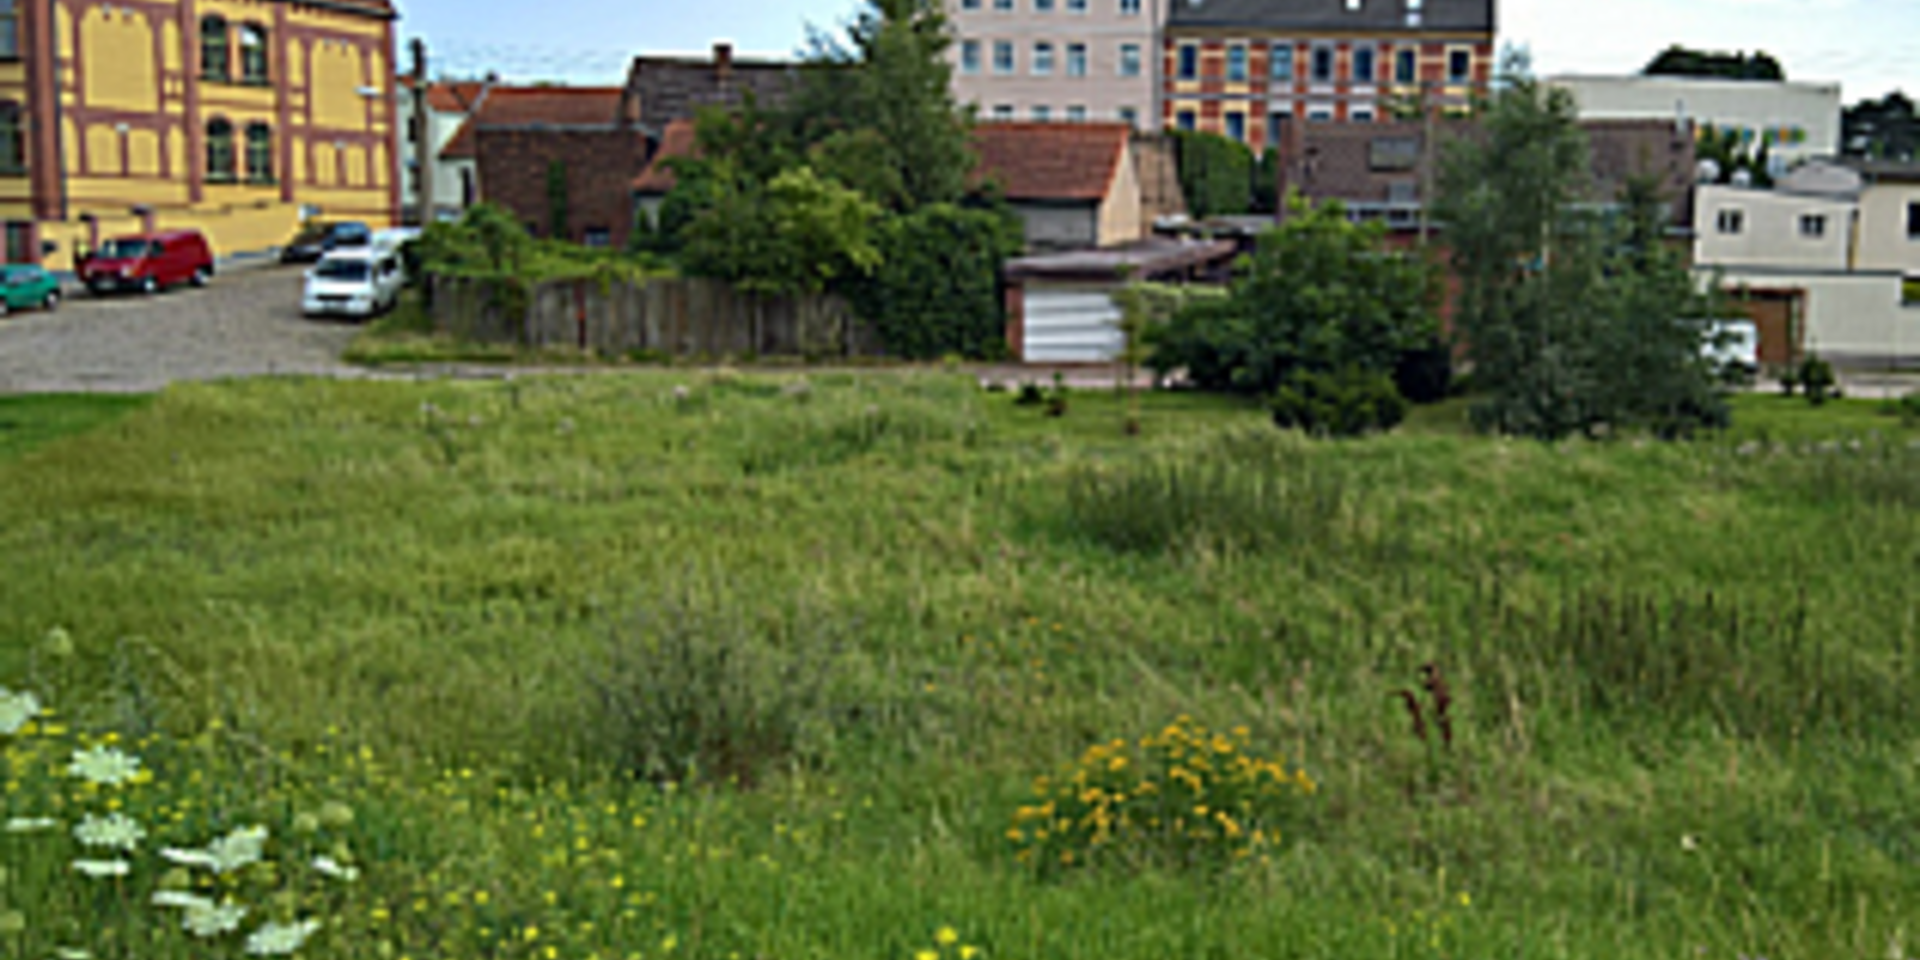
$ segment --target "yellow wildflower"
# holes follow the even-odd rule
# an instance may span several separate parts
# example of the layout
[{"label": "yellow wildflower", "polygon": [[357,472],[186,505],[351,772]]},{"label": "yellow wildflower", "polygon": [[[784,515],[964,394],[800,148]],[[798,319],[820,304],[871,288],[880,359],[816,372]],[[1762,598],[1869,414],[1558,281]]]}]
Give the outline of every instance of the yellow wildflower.
[{"label": "yellow wildflower", "polygon": [[957,932],[954,928],[949,926],[940,928],[937,932],[935,938],[936,943],[943,947],[952,946],[957,943],[959,938]]}]

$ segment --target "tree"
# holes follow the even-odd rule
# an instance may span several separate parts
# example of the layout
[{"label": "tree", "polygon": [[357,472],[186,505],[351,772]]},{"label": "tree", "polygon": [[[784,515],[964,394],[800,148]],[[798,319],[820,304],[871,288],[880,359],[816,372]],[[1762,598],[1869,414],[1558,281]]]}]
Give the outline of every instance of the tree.
[{"label": "tree", "polygon": [[1587,147],[1570,94],[1519,78],[1497,95],[1482,118],[1482,136],[1460,138],[1451,145],[1441,178],[1437,215],[1446,230],[1461,287],[1455,325],[1465,340],[1482,395],[1472,413],[1482,429],[1547,438],[1641,426],[1665,436],[1724,422],[1727,413],[1702,350],[1716,311],[1685,267],[1663,242],[1655,222],[1661,199],[1648,182],[1636,184],[1621,198],[1626,217],[1600,217],[1581,208],[1591,197]]},{"label": "tree", "polygon": [[1851,156],[1885,160],[1911,161],[1920,147],[1920,116],[1916,116],[1915,104],[1901,92],[1896,91],[1879,100],[1864,100],[1843,111],[1843,138],[1844,152]]},{"label": "tree", "polygon": [[783,171],[763,185],[728,169],[724,160],[716,171],[717,201],[690,224],[684,233],[683,265],[690,273],[728,281],[743,292],[768,296],[817,295],[839,282],[869,274],[882,260],[874,235],[874,222],[881,211],[861,195],[802,166]]},{"label": "tree", "polygon": [[1148,334],[1154,349],[1148,363],[1160,377],[1184,368],[1189,380],[1203,389],[1267,396],[1272,394],[1294,371],[1329,372],[1350,368],[1367,373],[1392,374],[1404,352],[1424,347],[1438,332],[1437,307],[1440,290],[1437,273],[1418,256],[1385,250],[1385,229],[1378,223],[1354,224],[1338,202],[1311,207],[1295,196],[1292,216],[1278,229],[1267,233],[1224,299],[1192,301],[1169,324]]},{"label": "tree", "polygon": [[849,286],[850,299],[857,312],[872,323],[890,355],[913,359],[934,359],[953,354],[977,358],[997,358],[1006,350],[999,271],[1006,260],[1020,252],[1024,236],[1017,220],[1000,211],[966,209],[953,204],[937,204],[887,218],[879,230],[879,244],[886,252],[884,262],[865,280]]},{"label": "tree", "polygon": [[1254,159],[1251,150],[1244,145],[1221,135],[1205,132],[1175,131],[1176,165],[1181,186],[1192,215],[1197,218],[1248,213],[1253,197]]},{"label": "tree", "polygon": [[1728,53],[1693,50],[1676,44],[1656,56],[1642,72],[1649,76],[1673,76],[1706,77],[1751,81],[1785,81],[1785,71],[1776,59],[1761,50],[1747,56],[1744,52]]}]

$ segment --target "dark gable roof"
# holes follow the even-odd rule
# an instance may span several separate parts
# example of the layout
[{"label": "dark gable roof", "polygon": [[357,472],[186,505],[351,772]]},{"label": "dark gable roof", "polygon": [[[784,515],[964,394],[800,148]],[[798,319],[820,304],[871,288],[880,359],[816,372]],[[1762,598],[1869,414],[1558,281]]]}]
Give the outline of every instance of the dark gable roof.
[{"label": "dark gable roof", "polygon": [[1170,0],[1169,28],[1234,28],[1268,30],[1402,32],[1409,30],[1490,33],[1496,28],[1496,0],[1425,0],[1421,5],[1419,27],[1409,27],[1408,0],[1358,0],[1358,9],[1349,9],[1350,0]]},{"label": "dark gable roof", "polygon": [[638,99],[637,121],[648,130],[662,131],[672,120],[693,119],[706,106],[736,106],[749,91],[762,107],[779,106],[799,83],[800,68],[792,63],[735,59],[728,48],[720,46],[712,59],[643,56],[633,59],[626,87],[627,94]]}]

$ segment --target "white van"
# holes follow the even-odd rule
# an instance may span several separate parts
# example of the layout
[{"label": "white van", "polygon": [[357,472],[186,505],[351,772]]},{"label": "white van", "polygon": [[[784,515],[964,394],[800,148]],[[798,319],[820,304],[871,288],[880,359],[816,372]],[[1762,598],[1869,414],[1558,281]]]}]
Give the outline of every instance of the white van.
[{"label": "white van", "polygon": [[326,255],[306,273],[302,307],[307,316],[338,316],[369,318],[394,306],[406,281],[399,251],[388,245],[371,245],[367,247],[337,250]]}]

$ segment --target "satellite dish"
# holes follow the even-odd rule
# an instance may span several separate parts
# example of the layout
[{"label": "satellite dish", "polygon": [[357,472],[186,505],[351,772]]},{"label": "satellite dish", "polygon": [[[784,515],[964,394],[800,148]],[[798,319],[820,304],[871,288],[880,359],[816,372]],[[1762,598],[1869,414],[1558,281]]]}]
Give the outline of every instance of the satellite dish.
[{"label": "satellite dish", "polygon": [[1699,162],[1696,168],[1696,182],[1706,184],[1718,183],[1720,179],[1721,169],[1717,161],[1710,159],[1704,159]]},{"label": "satellite dish", "polygon": [[1744,188],[1751,187],[1753,183],[1753,175],[1751,171],[1746,169],[1735,170],[1731,178],[1731,182],[1733,186]]}]

